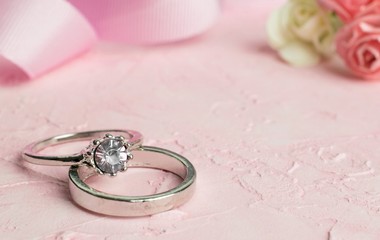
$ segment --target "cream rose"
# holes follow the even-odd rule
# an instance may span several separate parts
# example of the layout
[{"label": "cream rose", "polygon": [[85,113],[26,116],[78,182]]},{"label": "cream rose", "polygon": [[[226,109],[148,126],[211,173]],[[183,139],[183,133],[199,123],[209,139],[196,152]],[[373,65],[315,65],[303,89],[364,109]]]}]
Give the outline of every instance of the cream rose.
[{"label": "cream rose", "polygon": [[308,66],[317,64],[321,58],[331,55],[334,51],[334,40],[336,29],[334,24],[335,18],[333,14],[322,9],[315,0],[289,0],[283,7],[274,12],[269,19],[267,26],[268,37],[270,46],[277,51],[282,59],[295,66]]}]

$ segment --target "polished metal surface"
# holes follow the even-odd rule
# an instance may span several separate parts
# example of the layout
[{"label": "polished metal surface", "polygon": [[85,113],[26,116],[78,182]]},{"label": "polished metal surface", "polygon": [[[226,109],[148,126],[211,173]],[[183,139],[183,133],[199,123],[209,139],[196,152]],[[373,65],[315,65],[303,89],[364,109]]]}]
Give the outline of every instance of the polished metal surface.
[{"label": "polished metal surface", "polygon": [[176,187],[168,191],[151,195],[141,196],[127,196],[115,195],[96,190],[85,183],[86,179],[96,174],[96,170],[86,165],[72,165],[69,172],[69,182],[72,199],[79,205],[89,210],[102,214],[116,216],[144,216],[166,211],[178,207],[190,199],[195,189],[196,172],[193,165],[184,157],[178,154],[162,148],[146,146],[141,146],[133,151],[134,159],[128,162],[128,168],[153,168],[168,171],[179,176],[183,181]]},{"label": "polished metal surface", "polygon": [[103,135],[110,134],[116,134],[123,136],[126,140],[130,146],[130,151],[141,146],[142,140],[142,136],[139,132],[131,130],[113,130],[106,130],[90,131],[74,133],[65,134],[56,136],[32,143],[25,147],[22,155],[24,160],[34,164],[45,165],[59,165],[64,166],[77,165],[83,162],[86,153],[82,151],[78,153],[56,156],[48,155],[44,155],[39,152],[42,150],[52,146],[63,144],[71,142],[87,140],[91,140],[102,137]]}]

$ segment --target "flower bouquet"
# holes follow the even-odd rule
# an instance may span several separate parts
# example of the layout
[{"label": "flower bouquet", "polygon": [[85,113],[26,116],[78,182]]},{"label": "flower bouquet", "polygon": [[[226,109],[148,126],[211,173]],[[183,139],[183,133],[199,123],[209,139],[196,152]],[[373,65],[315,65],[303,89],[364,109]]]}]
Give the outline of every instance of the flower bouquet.
[{"label": "flower bouquet", "polygon": [[269,43],[272,48],[278,51],[280,57],[285,61],[294,66],[308,66],[318,64],[321,60],[326,59],[337,53],[351,71],[356,75],[365,79],[380,79],[380,0],[289,0],[283,7],[273,12],[268,22],[267,27]]}]

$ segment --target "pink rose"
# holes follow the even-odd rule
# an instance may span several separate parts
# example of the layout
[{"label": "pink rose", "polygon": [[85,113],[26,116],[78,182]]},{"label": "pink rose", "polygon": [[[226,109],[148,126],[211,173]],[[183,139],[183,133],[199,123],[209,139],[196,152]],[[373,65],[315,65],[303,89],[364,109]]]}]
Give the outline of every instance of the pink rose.
[{"label": "pink rose", "polygon": [[360,11],[359,10],[355,16],[358,18],[365,16],[372,15],[379,15],[380,13],[380,0],[374,0],[376,1],[372,1],[372,3],[367,5],[364,7],[362,7]]},{"label": "pink rose", "polygon": [[380,79],[380,4],[377,4],[359,14],[355,20],[343,27],[338,33],[336,38],[337,50],[338,54],[342,57],[348,67],[357,75],[363,78],[370,79]]},{"label": "pink rose", "polygon": [[337,13],[343,22],[349,22],[353,20],[359,13],[363,11],[372,4],[380,3],[380,0],[319,0],[320,4],[328,9],[329,9]]}]

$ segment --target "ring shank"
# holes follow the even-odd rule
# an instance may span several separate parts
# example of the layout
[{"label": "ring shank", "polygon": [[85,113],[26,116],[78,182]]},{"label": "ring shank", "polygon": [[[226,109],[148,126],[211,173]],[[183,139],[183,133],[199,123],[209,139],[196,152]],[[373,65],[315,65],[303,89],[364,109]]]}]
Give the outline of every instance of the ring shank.
[{"label": "ring shank", "polygon": [[84,182],[87,178],[95,174],[94,170],[84,165],[72,166],[69,172],[71,196],[77,204],[89,210],[103,214],[117,216],[144,216],[166,211],[179,206],[186,202],[194,194],[196,173],[192,164],[184,157],[168,150],[160,148],[144,146],[134,150],[134,159],[129,162],[129,167],[144,168],[153,168],[168,171],[181,177],[183,180],[178,186],[165,192],[151,195],[141,196],[124,196],[105,193],[92,188]]},{"label": "ring shank", "polygon": [[85,132],[73,133],[65,134],[56,136],[32,143],[26,146],[23,152],[23,156],[24,160],[34,164],[45,165],[57,165],[66,166],[78,164],[83,160],[83,155],[81,152],[67,155],[53,156],[44,155],[38,153],[41,151],[49,147],[79,141],[96,139],[101,137],[108,133],[118,135],[122,135],[130,142],[133,147],[139,147],[142,142],[142,136],[139,132],[131,130],[118,130],[112,129],[114,130],[87,131]]}]

